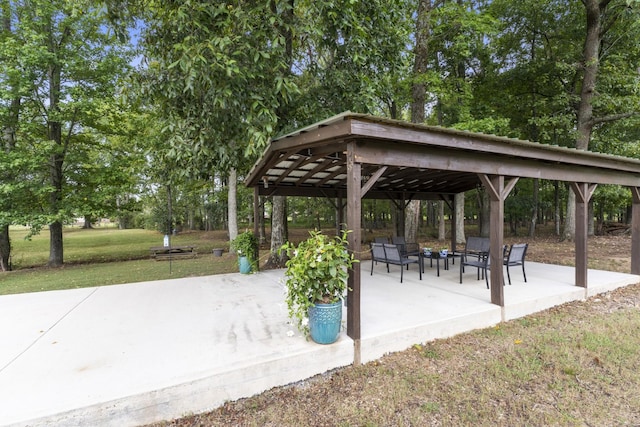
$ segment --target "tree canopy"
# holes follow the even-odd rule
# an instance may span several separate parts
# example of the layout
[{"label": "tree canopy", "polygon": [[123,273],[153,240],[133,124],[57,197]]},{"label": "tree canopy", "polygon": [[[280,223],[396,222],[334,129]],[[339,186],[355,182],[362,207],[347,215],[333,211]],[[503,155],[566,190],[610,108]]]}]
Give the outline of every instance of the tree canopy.
[{"label": "tree canopy", "polygon": [[[392,0],[352,1],[266,0],[205,1],[107,0],[98,3],[81,0],[0,0],[3,28],[0,37],[0,114],[4,147],[0,155],[0,262],[4,269],[10,251],[9,224],[30,224],[35,231],[48,225],[52,243],[50,265],[62,264],[62,226],[78,217],[125,216],[140,203],[160,216],[170,193],[180,220],[199,227],[224,226],[227,198],[222,190],[235,170],[241,179],[272,137],[348,110],[533,140],[539,142],[636,157],[639,153],[640,72],[640,2],[633,0],[521,0]],[[522,183],[504,207],[513,218],[529,221],[529,216],[571,220],[559,202],[572,194],[554,183]],[[603,220],[627,209],[618,189],[599,189],[594,198]],[[313,212],[314,218],[331,217],[332,204],[290,201],[290,212]],[[465,199],[466,210],[482,215],[481,192]],[[379,203],[370,207],[372,222],[388,220]],[[130,219],[131,225],[151,224],[150,213],[146,219]],[[253,211],[242,203],[240,216],[250,219]],[[433,215],[433,207],[422,205],[422,216]],[[240,190],[240,200],[251,200]]]}]

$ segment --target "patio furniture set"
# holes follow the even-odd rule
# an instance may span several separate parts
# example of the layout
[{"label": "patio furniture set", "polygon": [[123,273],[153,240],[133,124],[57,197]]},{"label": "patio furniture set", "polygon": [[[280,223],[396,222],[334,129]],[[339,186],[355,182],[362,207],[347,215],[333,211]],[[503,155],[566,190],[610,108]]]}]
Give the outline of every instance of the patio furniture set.
[{"label": "patio furniture set", "polygon": [[[402,284],[404,268],[409,269],[409,265],[418,264],[419,275],[420,281],[425,270],[424,264],[425,258],[430,259],[430,267],[436,261],[437,276],[440,276],[440,260],[442,260],[444,269],[449,270],[449,260],[455,265],[455,258],[460,258],[460,284],[466,267],[476,268],[477,280],[484,278],[489,290],[489,285],[487,272],[491,267],[489,253],[490,242],[488,238],[476,237],[468,237],[464,251],[433,251],[428,248],[420,248],[417,243],[407,243],[403,237],[393,237],[390,242],[385,238],[377,237],[371,244],[371,276],[375,265],[379,262],[386,264],[387,272],[390,272],[389,265],[399,265],[401,275],[400,280]],[[510,267],[522,266],[524,281],[527,282],[525,268],[525,260],[528,244],[524,243],[503,246],[503,266],[506,267],[509,285],[511,286]]]}]

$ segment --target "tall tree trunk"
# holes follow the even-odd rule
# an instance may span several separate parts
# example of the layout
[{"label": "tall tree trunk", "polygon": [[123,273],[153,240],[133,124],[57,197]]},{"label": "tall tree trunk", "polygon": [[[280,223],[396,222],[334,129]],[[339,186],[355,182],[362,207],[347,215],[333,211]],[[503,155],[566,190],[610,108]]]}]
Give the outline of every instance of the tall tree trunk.
[{"label": "tall tree trunk", "polygon": [[539,179],[535,178],[533,181],[533,185],[532,206],[530,219],[529,232],[529,237],[534,237],[535,233],[538,216],[539,200]]},{"label": "tall tree trunk", "polygon": [[116,196],[116,206],[118,214],[117,223],[118,221],[118,229],[121,230],[126,229],[128,226],[126,222],[127,222],[126,216],[121,212],[121,198],[120,196]]},{"label": "tall tree trunk", "polygon": [[[15,148],[16,130],[19,118],[20,104],[21,100],[17,93],[9,104],[9,110],[2,131],[5,152],[9,153]],[[9,223],[0,225],[0,270],[5,271],[10,271],[10,261],[11,247],[9,231]],[[2,33],[9,34],[12,32],[11,21],[11,3],[7,0],[3,0],[1,5],[2,21]],[[2,203],[9,212],[11,209],[11,200],[4,199]],[[11,85],[10,89],[13,93],[17,91],[17,85]]]},{"label": "tall tree trunk", "polygon": [[437,202],[438,212],[438,240],[443,242],[446,238],[446,233],[444,209],[444,201],[441,200]]},{"label": "tall tree trunk", "polygon": [[404,236],[407,242],[419,242],[418,234],[419,228],[420,206],[420,200],[412,200],[408,205],[405,211],[405,232]]},{"label": "tall tree trunk", "polygon": [[[62,69],[58,63],[53,63],[48,66],[49,100],[48,133],[48,139],[53,142],[56,148],[50,156],[49,172],[51,188],[49,207],[50,212],[55,218],[59,217],[62,210],[63,182],[63,168],[67,147],[62,138],[62,124],[58,116],[60,112],[61,80]],[[50,235],[50,251],[48,263],[49,267],[58,267],[63,265],[63,228],[62,219],[56,219],[49,225]],[[53,36],[52,18],[49,18],[50,33],[49,52],[55,57],[58,43]],[[66,32],[61,37],[60,44],[64,43]]]},{"label": "tall tree trunk", "polygon": [[0,267],[1,271],[10,271],[10,259],[11,247],[9,235],[9,224],[4,224],[0,229]]},{"label": "tall tree trunk", "polygon": [[[414,123],[423,123],[425,118],[425,110],[426,86],[423,81],[422,76],[427,72],[428,60],[428,45],[430,28],[429,25],[429,17],[431,9],[431,0],[419,0],[416,18],[416,36],[414,54],[413,75],[411,109],[411,121]],[[407,241],[414,242],[418,242],[418,230],[420,210],[420,202],[416,200],[410,202],[404,211],[404,236]]]},{"label": "tall tree trunk", "polygon": [[465,206],[465,193],[459,193],[455,195],[454,202],[454,207],[456,211],[456,225],[455,223],[456,231],[456,243],[462,244],[466,242],[466,238],[464,226],[465,224],[464,218]]},{"label": "tall tree trunk", "polygon": [[238,235],[238,223],[237,218],[238,214],[237,209],[237,172],[235,168],[233,168],[229,171],[228,184],[227,188],[228,190],[228,228],[229,238],[232,242]]},{"label": "tall tree trunk", "polygon": [[93,228],[92,223],[93,220],[90,215],[85,215],[84,218],[84,223],[82,228],[86,229],[90,229]]},{"label": "tall tree trunk", "polygon": [[[575,148],[579,150],[588,150],[590,140],[594,124],[593,109],[593,103],[599,66],[599,55],[601,42],[604,35],[602,24],[602,19],[610,0],[581,0],[586,9],[586,31],[581,68],[582,78],[579,87],[579,100],[576,112],[577,126],[577,136]],[[567,215],[563,236],[565,240],[575,240],[575,196],[571,190],[567,202]]]},{"label": "tall tree trunk", "polygon": [[[533,181],[533,186],[532,205],[529,224],[529,236],[534,238],[538,216],[539,202],[539,179],[535,178]],[[531,79],[531,115],[534,120],[531,126],[530,135],[530,139],[537,142],[539,137],[539,130],[535,121],[538,117],[537,108],[537,96],[538,92],[536,79]],[[533,32],[530,48],[531,62],[535,64],[536,58],[537,32]]]},{"label": "tall tree trunk", "polygon": [[[167,187],[167,223],[166,228],[165,235],[170,236],[172,235],[173,215],[173,203],[172,188],[170,184]],[[171,245],[170,240],[168,245]]]},{"label": "tall tree trunk", "polygon": [[[50,164],[50,182],[52,188],[49,199],[50,211],[54,216],[58,216],[61,209],[61,204],[63,181],[63,164],[64,158],[62,154],[56,152],[51,155]],[[50,250],[48,266],[53,267],[60,267],[63,263],[63,238],[62,234],[63,228],[62,220],[56,220],[49,225],[50,239]],[[56,141],[56,145],[61,145],[61,127],[59,122],[50,122],[49,129],[49,135],[51,140]]]},{"label": "tall tree trunk", "polygon": [[413,77],[411,107],[411,121],[414,123],[424,123],[425,114],[426,86],[422,77],[428,70],[428,45],[430,34],[429,20],[432,6],[431,0],[419,0],[416,18],[415,45],[414,52]]},{"label": "tall tree trunk", "polygon": [[571,188],[568,188],[567,195],[567,209],[565,215],[565,219],[563,233],[560,240],[574,241],[575,237],[575,227],[576,223],[575,216],[575,195]]},{"label": "tall tree trunk", "polygon": [[590,200],[588,204],[588,226],[587,235],[592,237],[595,233],[595,224],[594,217],[595,219],[594,211],[594,207],[593,200]]},{"label": "tall tree trunk", "polygon": [[53,267],[60,267],[63,263],[63,224],[59,221],[55,221],[49,225],[50,237],[50,252],[49,257],[48,266]]},{"label": "tall tree trunk", "polygon": [[[271,218],[271,241],[269,258],[265,264],[269,267],[277,268],[284,267],[286,260],[285,253],[281,253],[280,248],[285,242],[287,229],[286,200],[285,196],[274,196],[272,200],[273,210]],[[294,18],[294,12],[295,0],[288,0],[285,7],[279,11],[277,4],[279,2],[271,2],[271,9],[274,16],[281,13],[286,24],[284,27],[279,27],[279,31],[285,41],[285,53],[284,64],[281,71],[283,75],[290,75],[294,60],[293,55],[293,35],[292,30]],[[276,110],[276,114],[280,123],[285,123],[288,119],[289,112],[283,99]]]},{"label": "tall tree trunk", "polygon": [[284,252],[280,250],[281,246],[285,243],[286,229],[286,196],[274,196],[272,199],[272,228],[270,250],[270,255],[265,268],[281,268],[285,266],[286,256]]}]

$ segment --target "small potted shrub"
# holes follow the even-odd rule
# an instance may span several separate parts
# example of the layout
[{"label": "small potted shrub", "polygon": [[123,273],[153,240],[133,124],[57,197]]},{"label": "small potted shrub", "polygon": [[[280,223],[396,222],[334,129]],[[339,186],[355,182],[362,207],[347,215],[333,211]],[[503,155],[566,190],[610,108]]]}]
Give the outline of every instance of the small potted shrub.
[{"label": "small potted shrub", "polygon": [[259,246],[257,237],[249,230],[238,235],[231,243],[231,248],[237,252],[238,257],[239,269],[242,274],[247,274],[253,271],[258,271],[259,266],[258,263],[258,254]]},{"label": "small potted shrub", "polygon": [[348,270],[356,261],[347,247],[347,231],[343,232],[341,236],[331,237],[325,235],[318,231],[312,231],[308,239],[300,243],[297,247],[289,242],[282,246],[288,257],[285,274],[286,300],[290,317],[301,331],[312,338],[316,342],[322,344],[329,344],[336,341],[339,335],[342,318],[342,297],[347,291]]}]

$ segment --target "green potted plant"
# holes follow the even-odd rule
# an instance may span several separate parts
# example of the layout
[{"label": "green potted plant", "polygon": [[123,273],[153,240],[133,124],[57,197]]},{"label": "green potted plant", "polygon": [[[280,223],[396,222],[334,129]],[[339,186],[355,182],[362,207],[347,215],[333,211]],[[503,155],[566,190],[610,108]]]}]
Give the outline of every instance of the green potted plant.
[{"label": "green potted plant", "polygon": [[237,252],[238,257],[239,269],[242,274],[247,274],[253,271],[258,271],[259,266],[258,263],[258,254],[259,246],[257,237],[250,231],[245,231],[237,236],[231,243],[231,248]]},{"label": "green potted plant", "polygon": [[309,238],[301,242],[297,247],[289,242],[282,246],[288,257],[285,274],[286,300],[289,316],[301,331],[312,338],[316,342],[323,344],[329,344],[336,341],[339,335],[342,317],[342,297],[347,291],[348,270],[356,261],[347,246],[347,235],[348,231],[344,231],[341,236],[331,237],[323,234],[319,231],[311,231]]}]

